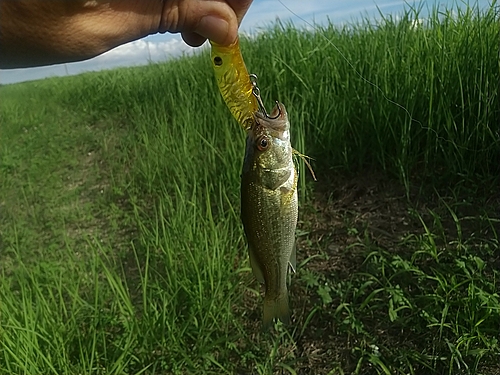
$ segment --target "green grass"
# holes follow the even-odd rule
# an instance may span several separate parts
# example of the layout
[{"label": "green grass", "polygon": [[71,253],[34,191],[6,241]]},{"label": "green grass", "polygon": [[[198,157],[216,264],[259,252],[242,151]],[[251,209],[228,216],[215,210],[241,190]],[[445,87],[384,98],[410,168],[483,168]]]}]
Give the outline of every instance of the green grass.
[{"label": "green grass", "polygon": [[[279,24],[252,40],[243,40],[243,54],[250,71],[256,74],[266,104],[277,98],[286,105],[291,117],[294,147],[311,156],[320,182],[313,183],[302,165],[300,188],[299,271],[292,279],[293,325],[287,328],[279,324],[270,332],[260,333],[261,296],[248,266],[245,241],[239,218],[239,179],[244,147],[244,135],[232,118],[217,90],[207,54],[140,68],[120,69],[0,87],[0,374],[94,373],[99,374],[146,373],[199,374],[268,373],[498,374],[500,314],[498,256],[498,173],[500,108],[498,42],[498,14],[495,5],[482,15],[474,9],[430,15],[425,26],[413,27],[419,12],[408,12],[397,21],[390,18],[375,27],[367,21],[340,29],[328,25],[310,32]],[[339,206],[340,197],[354,189],[345,179],[362,180],[368,173],[403,189],[378,203],[383,190],[365,194],[371,204]],[[385,213],[386,202],[399,202],[395,212]],[[387,238],[378,236],[393,224],[398,227]],[[374,212],[382,217],[377,228],[372,218]]]},{"label": "green grass", "polygon": [[[339,30],[332,26],[309,32],[286,28],[283,35],[281,26],[262,37],[265,44],[253,44],[247,63],[262,74],[262,82],[270,86],[269,98],[280,98],[302,116],[294,121],[303,124],[308,152],[321,155],[327,166],[356,169],[366,165],[379,167],[404,179],[409,179],[412,174],[439,176],[446,178],[458,174],[470,176],[489,174],[498,168],[498,132],[490,125],[498,120],[498,22],[493,12],[479,20],[475,11],[470,9],[452,17],[451,10],[443,15],[433,14],[425,22],[426,27],[414,27],[414,20],[419,18],[418,14],[408,14],[397,21],[389,17],[381,27],[371,27],[368,21]],[[271,64],[259,55],[258,50],[270,51]]]}]

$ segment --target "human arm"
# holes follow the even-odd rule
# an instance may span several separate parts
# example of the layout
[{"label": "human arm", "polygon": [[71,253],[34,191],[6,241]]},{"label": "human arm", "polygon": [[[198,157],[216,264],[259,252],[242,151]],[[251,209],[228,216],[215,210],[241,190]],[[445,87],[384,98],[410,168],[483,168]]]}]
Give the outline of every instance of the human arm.
[{"label": "human arm", "polygon": [[181,32],[184,40],[192,46],[199,46],[208,38],[220,44],[227,45],[233,42],[237,36],[238,25],[251,4],[251,0],[101,0],[94,1],[79,0],[0,0],[0,68],[19,68],[84,60],[96,56],[117,46],[159,32]]}]

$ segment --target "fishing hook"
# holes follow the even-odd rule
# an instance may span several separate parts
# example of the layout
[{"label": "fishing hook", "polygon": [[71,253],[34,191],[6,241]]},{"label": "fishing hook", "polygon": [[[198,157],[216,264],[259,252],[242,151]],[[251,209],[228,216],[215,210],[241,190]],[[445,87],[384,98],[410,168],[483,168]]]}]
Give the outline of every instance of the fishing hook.
[{"label": "fishing hook", "polygon": [[281,109],[278,102],[277,100],[276,102],[278,109],[278,115],[274,117],[270,117],[263,103],[262,99],[260,95],[260,89],[257,85],[257,80],[258,78],[256,74],[250,74],[249,77],[253,87],[252,90],[252,94],[256,97],[258,104],[260,112],[264,114],[266,118],[273,120],[278,118],[281,114]]},{"label": "fishing hook", "polygon": [[272,120],[279,118],[281,115],[281,108],[278,101],[275,101],[276,105],[278,109],[278,113],[275,117],[271,117],[266,114],[267,118],[271,119]]}]

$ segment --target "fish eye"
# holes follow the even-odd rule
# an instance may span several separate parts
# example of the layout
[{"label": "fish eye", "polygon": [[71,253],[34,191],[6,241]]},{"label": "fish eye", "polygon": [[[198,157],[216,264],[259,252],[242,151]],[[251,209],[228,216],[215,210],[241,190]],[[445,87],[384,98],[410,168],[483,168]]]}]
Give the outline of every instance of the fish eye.
[{"label": "fish eye", "polygon": [[223,62],[221,57],[219,56],[215,56],[213,62],[214,60],[214,64],[217,66],[221,66]]},{"label": "fish eye", "polygon": [[261,151],[265,151],[269,146],[269,141],[267,137],[266,136],[262,136],[258,139],[257,140],[257,148]]}]

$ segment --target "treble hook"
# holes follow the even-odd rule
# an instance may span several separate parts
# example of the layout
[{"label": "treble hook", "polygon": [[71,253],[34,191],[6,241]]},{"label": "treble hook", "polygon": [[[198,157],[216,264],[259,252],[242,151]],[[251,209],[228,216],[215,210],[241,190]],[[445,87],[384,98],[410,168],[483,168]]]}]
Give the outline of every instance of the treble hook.
[{"label": "treble hook", "polygon": [[264,114],[266,118],[271,119],[277,119],[281,114],[281,109],[278,102],[277,100],[276,102],[278,109],[278,115],[274,117],[270,117],[266,110],[264,104],[260,95],[260,89],[257,85],[257,80],[258,78],[256,74],[250,74],[249,77],[253,87],[252,90],[252,94],[256,97],[258,104],[260,112]]},{"label": "treble hook", "polygon": [[256,97],[258,104],[260,112],[264,114],[267,118],[268,117],[267,112],[264,105],[260,95],[260,89],[257,85],[257,80],[258,78],[256,74],[250,74],[249,77],[253,87],[252,90],[252,94]]},{"label": "treble hook", "polygon": [[279,118],[281,115],[281,108],[278,101],[275,101],[276,105],[278,109],[278,113],[275,117],[271,117],[266,114],[267,117],[272,120]]}]

